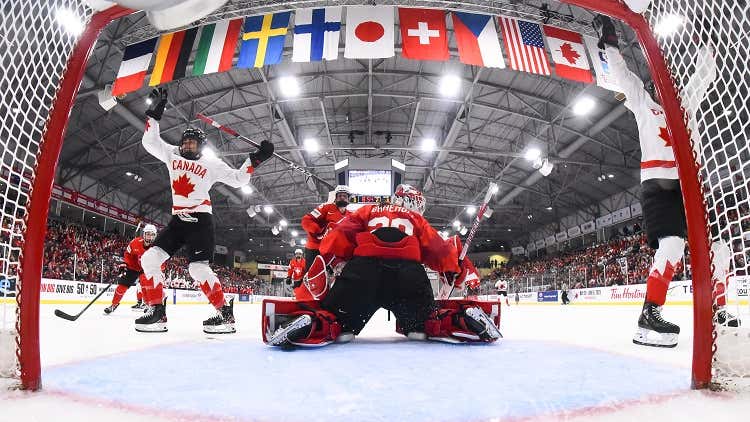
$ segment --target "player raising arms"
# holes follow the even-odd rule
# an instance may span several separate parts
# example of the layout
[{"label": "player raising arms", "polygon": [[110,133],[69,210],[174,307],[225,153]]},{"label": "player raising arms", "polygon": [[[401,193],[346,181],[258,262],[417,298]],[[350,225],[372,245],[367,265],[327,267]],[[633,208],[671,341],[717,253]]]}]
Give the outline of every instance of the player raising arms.
[{"label": "player raising arms", "polygon": [[307,272],[314,259],[319,253],[319,249],[321,240],[328,231],[338,222],[348,214],[347,207],[349,203],[350,191],[349,187],[345,185],[338,185],[334,190],[334,194],[333,203],[325,203],[320,205],[311,211],[302,218],[301,223],[302,227],[308,234],[307,241],[305,245],[305,254],[304,259],[306,263],[303,274]]},{"label": "player raising arms", "polygon": [[[157,230],[155,226],[151,224],[144,225],[143,237],[136,237],[129,243],[123,256],[123,262],[120,266],[120,272],[111,305],[103,310],[106,315],[111,314],[118,307],[121,300],[128,288],[134,286],[137,280],[144,275],[140,260],[145,251],[150,248],[157,236]],[[141,301],[133,308],[138,309]]]},{"label": "player raising arms", "polygon": [[162,303],[164,276],[160,266],[182,247],[187,246],[188,272],[199,285],[211,304],[216,308],[217,314],[203,322],[203,330],[207,333],[235,333],[232,301],[226,303],[220,281],[209,265],[215,248],[214,227],[209,190],[215,183],[220,182],[236,188],[247,185],[255,168],[273,155],[274,147],[269,141],[263,141],[256,152],[251,153],[239,169],[233,169],[220,159],[202,155],[201,151],[206,141],[206,134],[201,129],[189,128],[183,132],[179,148],[169,144],[159,136],[159,123],[167,103],[167,90],[159,89],[152,92],[152,105],[146,113],[148,117],[142,143],[147,152],[167,165],[172,193],[172,217],[165,229],[155,239],[154,244],[140,259],[146,277],[142,285],[144,300],[151,307],[145,315],[135,321],[135,330],[145,332],[167,332],[166,305]]},{"label": "player raising arms", "polygon": [[[277,329],[270,327],[268,333],[264,331],[264,340],[272,346],[323,345],[335,341],[349,340],[359,333],[374,313],[381,307],[390,310],[397,318],[399,331],[413,339],[447,339],[452,342],[471,341],[493,341],[501,336],[495,324],[478,305],[438,310],[431,285],[423,264],[436,271],[458,276],[455,283],[459,289],[469,272],[468,258],[459,263],[456,246],[442,238],[423,216],[425,201],[421,192],[408,185],[399,185],[394,193],[391,205],[371,205],[363,206],[340,222],[322,241],[320,254],[310,268],[306,283],[315,297],[323,297],[319,310],[303,309],[285,324]],[[332,262],[335,257],[348,261],[327,294],[325,262]]]}]

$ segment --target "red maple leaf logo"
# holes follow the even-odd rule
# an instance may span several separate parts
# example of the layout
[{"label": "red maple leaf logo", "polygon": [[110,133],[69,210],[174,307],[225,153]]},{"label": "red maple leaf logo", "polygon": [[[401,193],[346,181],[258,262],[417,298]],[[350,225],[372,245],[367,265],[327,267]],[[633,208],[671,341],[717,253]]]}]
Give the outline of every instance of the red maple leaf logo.
[{"label": "red maple leaf logo", "polygon": [[670,147],[672,146],[671,138],[668,132],[666,127],[660,127],[659,130],[659,134],[658,136],[664,140],[665,144],[665,146]]},{"label": "red maple leaf logo", "polygon": [[575,50],[571,44],[566,42],[561,45],[560,48],[563,57],[571,64],[575,64],[580,57],[581,57],[579,53]]},{"label": "red maple leaf logo", "polygon": [[183,196],[187,198],[194,190],[194,184],[190,182],[190,180],[185,173],[176,180],[172,181],[172,188],[175,195]]}]

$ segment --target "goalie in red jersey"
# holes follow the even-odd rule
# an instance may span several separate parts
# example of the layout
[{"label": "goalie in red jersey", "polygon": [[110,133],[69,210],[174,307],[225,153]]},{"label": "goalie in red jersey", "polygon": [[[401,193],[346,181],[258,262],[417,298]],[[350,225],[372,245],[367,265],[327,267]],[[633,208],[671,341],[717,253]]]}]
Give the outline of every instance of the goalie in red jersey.
[{"label": "goalie in red jersey", "polygon": [[[306,283],[314,297],[321,298],[320,309],[315,309],[316,302],[308,302],[298,311],[287,314],[285,318],[274,318],[274,324],[268,325],[264,316],[264,341],[273,346],[318,346],[337,341],[349,341],[361,331],[367,322],[379,308],[387,309],[396,315],[398,331],[413,339],[433,339],[453,342],[476,341],[493,341],[501,337],[496,324],[480,306],[457,306],[451,309],[441,309],[441,305],[450,301],[436,302],[431,285],[423,264],[454,279],[458,289],[473,273],[473,266],[467,258],[459,263],[457,249],[453,242],[444,240],[422,215],[425,208],[424,195],[410,185],[399,185],[393,196],[391,205],[370,205],[362,207],[342,220],[321,242],[320,256],[315,258],[306,277]],[[328,292],[328,269],[337,260],[348,261]]]}]

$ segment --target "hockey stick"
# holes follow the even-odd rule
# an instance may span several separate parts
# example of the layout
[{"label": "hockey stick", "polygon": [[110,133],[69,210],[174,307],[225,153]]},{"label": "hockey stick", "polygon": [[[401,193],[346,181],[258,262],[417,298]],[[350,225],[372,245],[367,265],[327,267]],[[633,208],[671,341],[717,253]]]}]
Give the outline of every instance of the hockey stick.
[{"label": "hockey stick", "polygon": [[107,292],[114,282],[115,281],[111,281],[105,288],[92,299],[90,303],[83,308],[79,313],[75,315],[71,315],[61,311],[59,309],[55,309],[54,313],[56,316],[69,321],[75,321],[106,292]]},{"label": "hockey stick", "polygon": [[[212,119],[200,113],[197,113],[196,117],[206,123],[218,129],[247,143],[256,147],[260,147],[258,143],[228,127],[219,123]],[[317,176],[304,167],[303,167],[277,153],[272,154],[282,161],[289,165],[290,169],[299,171],[307,177],[312,178],[320,182],[328,188],[333,190],[334,186],[325,180]]]},{"label": "hockey stick", "polygon": [[[489,202],[493,195],[497,192],[498,188],[497,184],[491,181],[482,203],[477,213],[469,233],[465,241],[464,241],[462,250],[457,261],[461,262],[466,256],[478,229],[480,223],[488,207]],[[452,279],[447,282],[441,284],[440,290],[438,296],[439,299],[449,299],[455,288],[455,284]],[[450,290],[445,294],[448,286],[450,286]]]}]

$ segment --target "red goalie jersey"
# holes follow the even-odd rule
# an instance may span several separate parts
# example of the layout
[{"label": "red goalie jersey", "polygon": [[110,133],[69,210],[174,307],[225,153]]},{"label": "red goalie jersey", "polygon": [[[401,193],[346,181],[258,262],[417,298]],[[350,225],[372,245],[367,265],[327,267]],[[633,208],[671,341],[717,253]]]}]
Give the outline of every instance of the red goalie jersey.
[{"label": "red goalie jersey", "polygon": [[[334,256],[346,260],[354,256],[378,257],[388,259],[401,259],[419,262],[438,272],[460,273],[456,250],[450,243],[443,239],[421,214],[400,206],[390,205],[381,206],[370,205],[362,207],[342,220],[323,240],[320,247],[320,253],[327,258]],[[397,242],[385,242],[372,233],[375,229],[387,227],[396,228],[407,236]]]}]

